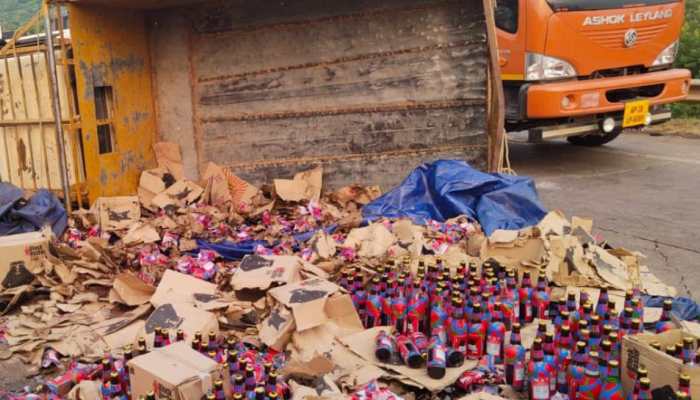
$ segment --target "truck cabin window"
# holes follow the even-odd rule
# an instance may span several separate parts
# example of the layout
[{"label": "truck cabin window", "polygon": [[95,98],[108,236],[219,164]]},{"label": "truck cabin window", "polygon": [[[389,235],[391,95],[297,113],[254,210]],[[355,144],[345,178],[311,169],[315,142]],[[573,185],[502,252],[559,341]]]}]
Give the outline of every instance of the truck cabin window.
[{"label": "truck cabin window", "polygon": [[495,20],[496,26],[500,29],[510,33],[516,33],[518,28],[518,0],[498,0],[495,12]]}]

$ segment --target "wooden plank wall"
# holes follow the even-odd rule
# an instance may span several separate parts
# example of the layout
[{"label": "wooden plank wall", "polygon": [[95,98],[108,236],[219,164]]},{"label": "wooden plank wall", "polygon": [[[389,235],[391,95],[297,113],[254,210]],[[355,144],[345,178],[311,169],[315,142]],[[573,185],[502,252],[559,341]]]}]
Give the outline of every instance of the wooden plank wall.
[{"label": "wooden plank wall", "polygon": [[[44,51],[20,52],[16,57],[12,53],[4,58],[0,58],[0,181],[7,181],[25,189],[48,188],[54,190],[62,190],[58,158],[58,149],[53,118],[47,60]],[[60,63],[57,67],[59,76],[59,96],[64,118],[68,116],[68,89],[63,78],[63,67]],[[76,182],[72,148],[67,150],[66,155],[71,182]],[[65,130],[65,142],[69,145],[76,142],[69,140],[69,130]],[[56,50],[56,57],[60,60],[60,51]]]},{"label": "wooden plank wall", "polygon": [[289,174],[314,164],[324,164],[327,182],[333,187],[356,182],[381,184],[384,188],[397,183],[414,167],[422,162],[442,158],[464,159],[485,170],[487,158],[486,106],[487,50],[486,31],[481,1],[387,0],[302,0],[291,2],[257,2],[233,0],[198,9],[193,17],[191,50],[194,91],[195,134],[200,166],[209,161],[231,166],[233,171],[258,183]]}]

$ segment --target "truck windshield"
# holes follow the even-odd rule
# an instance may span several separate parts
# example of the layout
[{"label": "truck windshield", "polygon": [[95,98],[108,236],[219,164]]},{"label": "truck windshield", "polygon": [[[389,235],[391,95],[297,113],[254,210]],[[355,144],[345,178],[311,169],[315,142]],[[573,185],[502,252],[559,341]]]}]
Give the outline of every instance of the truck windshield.
[{"label": "truck windshield", "polygon": [[566,11],[602,10],[607,9],[612,9],[635,6],[645,6],[663,4],[678,2],[680,0],[547,0],[548,3],[555,12]]}]

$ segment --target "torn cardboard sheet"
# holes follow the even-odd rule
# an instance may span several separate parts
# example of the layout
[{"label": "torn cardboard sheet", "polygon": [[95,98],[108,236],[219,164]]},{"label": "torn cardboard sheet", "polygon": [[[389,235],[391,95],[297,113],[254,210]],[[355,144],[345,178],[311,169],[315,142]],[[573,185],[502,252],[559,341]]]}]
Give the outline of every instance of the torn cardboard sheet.
[{"label": "torn cardboard sheet", "polygon": [[245,256],[231,277],[231,284],[235,290],[250,289],[259,289],[263,290],[267,289],[274,284],[278,285],[291,283],[301,281],[301,276],[300,272],[303,265],[303,260],[296,256],[263,256],[255,254]]},{"label": "torn cardboard sheet", "polygon": [[323,324],[328,318],[325,311],[325,305],[328,297],[339,290],[340,287],[326,280],[319,278],[312,278],[303,281],[278,287],[273,289],[268,292],[270,296],[282,304],[290,308],[294,317],[297,331],[302,331]]},{"label": "torn cardboard sheet", "polygon": [[452,384],[461,376],[463,372],[474,368],[478,363],[473,360],[466,360],[462,366],[458,368],[447,368],[445,377],[441,379],[433,379],[428,376],[425,368],[416,369],[412,369],[402,365],[393,365],[380,363],[375,357],[375,339],[380,330],[387,330],[387,327],[375,327],[345,337],[339,338],[340,342],[347,346],[351,350],[369,363],[376,365],[382,368],[392,370],[405,377],[419,386],[423,387],[432,392],[437,392]]},{"label": "torn cardboard sheet", "polygon": [[[329,259],[335,255],[337,251],[337,245],[335,240],[332,236],[328,234],[323,230],[319,230],[312,238],[310,241],[310,245],[316,257],[313,257],[316,259],[322,259],[326,260]],[[314,258],[310,261],[315,261]]]},{"label": "torn cardboard sheet", "polygon": [[155,290],[153,286],[149,285],[133,274],[125,272],[116,276],[113,283],[113,289],[116,293],[120,302],[129,306],[134,306],[148,303]]},{"label": "torn cardboard sheet", "polygon": [[342,188],[331,194],[330,193],[330,198],[342,207],[346,207],[349,202],[354,202],[360,205],[365,205],[377,198],[381,195],[381,189],[377,186],[368,186],[366,187],[358,185],[350,185]]},{"label": "torn cardboard sheet", "polygon": [[283,351],[288,343],[295,328],[294,319],[290,310],[284,307],[280,306],[272,309],[269,315],[261,322],[257,326],[261,341],[270,347],[278,351]]},{"label": "torn cardboard sheet", "polygon": [[210,201],[212,205],[223,205],[232,201],[232,197],[230,192],[226,175],[224,172],[224,168],[212,162],[208,162],[201,180],[205,181],[210,188]]},{"label": "torn cardboard sheet", "polygon": [[152,203],[155,207],[162,208],[173,207],[180,208],[193,203],[200,198],[204,191],[204,189],[192,181],[186,180],[180,180],[153,198]]},{"label": "torn cardboard sheet", "polygon": [[555,235],[562,236],[570,232],[571,228],[571,225],[562,211],[550,211],[538,224],[537,226],[543,236]]},{"label": "torn cardboard sheet", "polygon": [[185,179],[184,167],[179,144],[170,142],[160,142],[155,144],[154,145],[154,150],[157,163],[159,168],[164,168],[177,180]]},{"label": "torn cardboard sheet", "polygon": [[137,244],[141,244],[154,243],[161,240],[160,234],[158,232],[154,227],[148,224],[136,223],[130,227],[126,234],[122,239],[122,241],[125,245],[129,246]]},{"label": "torn cardboard sheet", "polygon": [[275,192],[282,200],[289,201],[310,201],[308,200],[318,201],[321,195],[323,170],[320,166],[311,170],[297,173],[292,180],[284,179],[274,179]]},{"label": "torn cardboard sheet", "polygon": [[189,275],[184,274],[171,270],[166,270],[155,292],[149,301],[156,307],[167,302],[189,303],[194,304],[196,295],[216,295],[216,285]]},{"label": "torn cardboard sheet", "polygon": [[396,242],[396,238],[382,223],[373,223],[366,227],[352,229],[342,246],[357,249],[358,256],[371,258],[384,256],[389,248]]},{"label": "torn cardboard sheet", "polygon": [[142,206],[148,209],[152,209],[152,201],[157,195],[165,190],[175,182],[175,178],[164,168],[156,168],[149,170],[143,171],[140,177],[137,193]]},{"label": "torn cardboard sheet", "polygon": [[96,211],[101,229],[105,231],[111,231],[127,229],[137,222],[138,222],[141,216],[141,208],[138,197],[134,196],[122,196],[120,197],[102,197],[97,199],[94,206]]},{"label": "torn cardboard sheet", "polygon": [[588,246],[592,251],[592,258],[591,262],[595,268],[597,273],[603,280],[616,289],[625,290],[633,289],[630,281],[627,266],[623,261],[615,257],[600,246]]}]

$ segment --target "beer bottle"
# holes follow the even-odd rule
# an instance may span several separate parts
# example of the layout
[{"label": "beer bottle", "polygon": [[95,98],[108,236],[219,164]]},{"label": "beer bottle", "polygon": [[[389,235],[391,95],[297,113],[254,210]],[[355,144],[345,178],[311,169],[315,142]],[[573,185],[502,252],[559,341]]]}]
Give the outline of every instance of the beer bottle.
[{"label": "beer bottle", "polygon": [[430,341],[427,364],[427,371],[429,376],[434,379],[441,379],[445,376],[447,359],[446,350],[445,345],[436,337],[432,337]]},{"label": "beer bottle", "polygon": [[176,341],[180,342],[185,340],[184,336],[184,332],[182,329],[178,329],[176,332]]},{"label": "beer bottle", "polygon": [[157,326],[155,327],[154,328],[154,340],[153,347],[155,348],[159,348],[163,347],[163,339],[161,333],[161,327]]},{"label": "beer bottle", "polygon": [[109,383],[110,379],[110,375],[112,371],[112,364],[109,358],[107,357],[106,357],[101,360],[101,374],[102,382],[105,383]]},{"label": "beer bottle", "polygon": [[154,392],[153,391],[149,391],[146,395],[145,399],[148,400],[156,400],[156,397]]},{"label": "beer bottle", "polygon": [[602,388],[600,395],[599,400],[625,400],[624,390],[620,381],[619,370],[619,364],[617,360],[610,360],[608,363],[608,373]]},{"label": "beer bottle", "polygon": [[572,350],[570,328],[568,325],[564,325],[561,330],[561,334],[555,348],[555,363],[557,391],[563,394],[568,394],[568,379],[567,374],[572,356]]},{"label": "beer bottle", "polygon": [[404,363],[406,365],[410,368],[419,368],[423,362],[423,359],[417,349],[415,345],[410,338],[406,335],[400,335],[396,338],[396,342],[399,355]]},{"label": "beer bottle", "polygon": [[[489,325],[487,330],[486,347],[486,353],[491,357],[495,364],[502,364],[504,356],[504,346],[506,329],[504,324],[501,320],[501,313],[499,311],[494,313],[492,321]],[[502,305],[499,303],[495,303],[495,308],[498,309]]]},{"label": "beer bottle", "polygon": [[167,346],[171,344],[170,331],[167,329],[161,329],[161,335],[163,343],[162,345],[165,346]]},{"label": "beer bottle", "polygon": [[656,322],[655,326],[656,330],[656,333],[661,333],[673,329],[674,325],[671,320],[672,304],[672,299],[665,299],[663,303],[662,312],[660,319]]},{"label": "beer bottle", "polygon": [[647,377],[645,377],[640,379],[640,390],[638,395],[635,400],[650,400],[653,398],[650,387],[651,385],[650,379]]},{"label": "beer bottle", "polygon": [[640,394],[641,386],[641,380],[648,377],[648,371],[643,367],[639,367],[635,374],[635,382],[633,387],[633,391],[628,395],[628,400],[636,400]]},{"label": "beer bottle", "polygon": [[694,364],[694,360],[695,352],[693,348],[694,344],[694,340],[689,337],[683,337],[683,349],[682,356],[684,364]]},{"label": "beer bottle", "polygon": [[523,390],[525,382],[525,359],[526,351],[524,347],[521,343],[520,330],[520,324],[516,322],[513,325],[510,340],[510,344],[504,349],[505,367],[506,382],[510,385],[517,391]]},{"label": "beer bottle", "polygon": [[115,397],[119,398],[121,400],[121,396],[124,396],[123,388],[120,382],[120,378],[118,372],[114,371],[110,375],[110,390],[111,394],[110,398]]},{"label": "beer bottle", "polygon": [[233,392],[239,394],[244,394],[246,390],[245,385],[244,376],[240,373],[241,371],[239,373],[235,374],[233,378],[234,378]]},{"label": "beer bottle", "polygon": [[608,312],[608,308],[609,296],[607,287],[601,287],[599,296],[597,304],[595,308],[595,313],[600,316],[604,316]]},{"label": "beer bottle", "polygon": [[244,398],[243,393],[241,393],[237,392],[233,394],[233,400],[244,400]]},{"label": "beer bottle", "polygon": [[542,350],[542,340],[537,338],[536,338],[533,344],[532,357],[528,365],[529,389],[529,400],[549,400],[553,394],[551,391],[551,385],[550,381],[555,379],[553,376],[553,370],[550,365],[544,361],[544,354]]},{"label": "beer bottle", "polygon": [[679,379],[678,390],[688,395],[690,394],[690,377],[689,375],[685,373],[681,373],[679,377]]},{"label": "beer bottle", "polygon": [[208,393],[206,396],[206,399],[209,400],[217,400],[217,399],[216,395],[212,393]]},{"label": "beer bottle", "polygon": [[245,387],[246,391],[250,391],[254,390],[257,384],[256,378],[254,372],[254,367],[251,365],[247,365],[246,369],[245,370]]},{"label": "beer bottle", "polygon": [[215,400],[226,400],[225,395],[223,383],[223,381],[219,379],[219,380],[214,381],[214,396]]},{"label": "beer bottle", "polygon": [[255,393],[254,399],[257,400],[265,400],[266,394],[266,393],[263,387],[259,386],[257,386],[254,390],[254,395]]},{"label": "beer bottle", "polygon": [[146,353],[147,351],[146,337],[140,336],[139,337],[137,341],[137,348],[139,355],[142,355]]},{"label": "beer bottle", "polygon": [[677,400],[689,400],[690,398],[690,397],[689,393],[686,393],[681,391],[677,391],[675,394]]},{"label": "beer bottle", "polygon": [[263,370],[264,372],[263,379],[266,379],[268,375],[272,372],[273,364],[269,361],[265,361],[263,364]]},{"label": "beer bottle", "polygon": [[215,332],[214,331],[210,331],[208,335],[208,339],[209,343],[208,350],[211,351],[215,351],[215,353],[219,349],[217,336]]},{"label": "beer bottle", "polygon": [[276,393],[277,391],[277,382],[278,376],[277,372],[273,371],[271,371],[268,375],[267,377],[265,390],[268,392],[268,397],[270,393]]},{"label": "beer bottle", "polygon": [[574,355],[573,360],[568,370],[567,377],[567,382],[569,399],[576,399],[577,395],[578,387],[583,384],[583,380],[585,376],[585,368],[587,364],[586,343],[581,341],[576,343],[576,352]]},{"label": "beer bottle", "polygon": [[657,341],[653,341],[655,342],[651,342],[650,345],[652,348],[657,350],[662,351],[661,347],[661,343]]},{"label": "beer bottle", "polygon": [[227,359],[229,374],[229,376],[232,376],[238,372],[239,372],[238,367],[239,366],[238,359],[238,352],[234,350],[230,350],[227,355]]},{"label": "beer bottle", "polygon": [[484,346],[486,331],[486,327],[481,315],[481,303],[475,303],[467,340],[467,358],[472,359],[480,359],[484,353]]},{"label": "beer bottle", "polygon": [[594,351],[589,353],[589,360],[584,371],[584,376],[576,391],[576,396],[575,400],[598,400],[602,389],[602,384],[600,380],[600,376],[601,374],[598,367],[598,353]]}]

